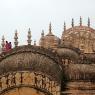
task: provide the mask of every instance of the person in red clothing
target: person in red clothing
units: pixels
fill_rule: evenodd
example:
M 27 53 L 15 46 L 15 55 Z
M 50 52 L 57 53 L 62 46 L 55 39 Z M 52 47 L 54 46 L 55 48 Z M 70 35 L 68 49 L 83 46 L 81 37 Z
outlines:
M 8 44 L 9 44 L 9 50 L 12 49 L 12 45 L 10 41 Z
M 6 53 L 8 51 L 12 48 L 11 42 L 8 43 L 8 41 L 6 41 L 5 48 Z
M 9 45 L 7 40 L 5 46 L 5 51 L 8 51 L 9 49 Z

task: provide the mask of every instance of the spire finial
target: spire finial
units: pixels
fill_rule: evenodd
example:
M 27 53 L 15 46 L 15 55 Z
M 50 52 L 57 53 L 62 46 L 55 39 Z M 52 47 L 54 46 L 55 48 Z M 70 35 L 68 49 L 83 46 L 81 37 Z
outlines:
M 44 30 L 42 30 L 41 36 L 44 37 Z
M 82 26 L 82 17 L 80 15 L 80 26 Z
M 51 23 L 50 21 L 49 28 L 49 34 L 52 34 L 52 31 L 51 33 L 52 29 Z
M 72 17 L 72 24 L 71 24 L 73 28 L 74 26 L 74 19 Z
M 64 31 L 66 31 L 66 23 L 64 21 Z
M 28 45 L 31 45 L 31 40 L 32 42 L 31 37 L 31 31 L 29 27 L 27 38 L 28 36 L 28 41 L 27 39 Z
M 88 16 L 88 27 L 90 27 L 90 18 Z
M 39 44 L 40 46 L 44 46 L 44 30 L 42 30 L 41 36 Z
M 36 46 L 36 40 L 34 40 L 34 46 Z
M 2 52 L 6 51 L 5 50 L 5 38 L 3 34 L 2 39 L 2 43 L 1 44 L 2 48 Z
M 18 34 L 16 29 L 15 31 L 14 42 L 15 47 L 19 46 L 18 45 Z

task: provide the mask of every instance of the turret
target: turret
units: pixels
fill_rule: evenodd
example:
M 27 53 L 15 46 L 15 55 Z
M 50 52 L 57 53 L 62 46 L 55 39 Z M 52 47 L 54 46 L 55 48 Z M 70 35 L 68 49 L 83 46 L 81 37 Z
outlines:
M 82 26 L 82 17 L 80 15 L 80 26 Z
M 27 38 L 28 37 L 27 43 L 29 44 L 27 45 L 31 45 L 31 40 L 32 42 L 31 37 L 31 31 L 29 27 Z
M 51 23 L 50 21 L 49 28 L 49 34 L 52 34 L 52 31 L 51 33 L 52 29 Z
M 90 27 L 90 18 L 88 16 L 88 27 Z
M 74 19 L 72 17 L 72 23 L 71 24 L 73 28 L 74 26 Z
M 1 48 L 3 53 L 5 50 L 5 38 L 3 34 L 2 39 L 1 47 L 2 46 Z
M 42 30 L 40 41 L 39 45 L 40 43 L 40 46 L 44 46 L 44 30 Z
M 36 40 L 34 40 L 34 46 L 36 46 Z
M 64 21 L 64 33 L 66 30 L 66 23 Z
M 18 45 L 18 34 L 16 29 L 14 39 L 14 44 L 16 48 Z

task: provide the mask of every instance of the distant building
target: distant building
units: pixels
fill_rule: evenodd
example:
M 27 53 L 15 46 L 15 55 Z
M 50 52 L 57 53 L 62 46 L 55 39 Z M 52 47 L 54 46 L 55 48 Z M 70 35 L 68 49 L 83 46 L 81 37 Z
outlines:
M 64 29 L 61 38 L 59 38 L 53 34 L 52 29 L 51 22 L 49 26 L 49 31 L 47 35 L 44 34 L 44 30 L 42 31 L 41 36 L 39 43 L 39 46 L 36 45 L 36 41 L 34 41 L 34 45 L 31 45 L 32 42 L 31 37 L 31 31 L 29 27 L 28 36 L 27 34 L 28 39 L 27 41 L 28 45 L 18 46 L 18 39 L 17 30 L 15 33 L 14 39 L 14 43 L 15 47 L 7 52 L 5 51 L 4 46 L 5 40 L 3 36 L 2 41 L 2 52 L 0 56 L 0 95 L 94 95 L 95 93 L 95 31 L 94 29 L 90 27 L 90 20 L 88 17 L 88 25 L 86 26 L 85 27 L 82 23 L 82 19 L 80 16 L 80 21 L 79 26 L 75 26 L 74 23 L 74 19 L 72 19 L 72 24 L 71 22 L 72 27 L 68 29 L 66 29 L 66 25 L 64 22 Z

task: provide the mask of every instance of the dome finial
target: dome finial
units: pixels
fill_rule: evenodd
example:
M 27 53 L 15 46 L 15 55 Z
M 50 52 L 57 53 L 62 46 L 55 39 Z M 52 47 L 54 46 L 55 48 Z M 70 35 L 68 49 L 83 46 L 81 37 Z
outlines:
M 52 34 L 52 31 L 51 33 L 52 29 L 51 23 L 50 21 L 49 28 L 49 34 Z
M 15 47 L 19 46 L 18 45 L 18 34 L 16 29 L 15 31 L 14 42 Z
M 66 23 L 64 21 L 64 31 L 66 31 Z
M 34 40 L 34 46 L 36 46 L 36 40 Z
M 88 16 L 88 27 L 90 27 L 90 18 Z
M 80 26 L 82 26 L 82 17 L 80 15 Z
M 42 30 L 40 41 L 39 45 L 42 46 L 44 46 L 44 30 Z
M 27 39 L 28 45 L 31 45 L 31 40 L 32 42 L 31 37 L 31 31 L 29 27 L 27 38 L 28 36 L 28 41 Z
M 71 24 L 73 28 L 74 26 L 74 19 L 72 17 L 72 24 Z
M 2 48 L 2 52 L 4 52 L 5 48 L 5 38 L 3 34 L 2 39 L 2 43 L 1 44 Z
M 44 37 L 44 30 L 42 30 L 41 37 Z

